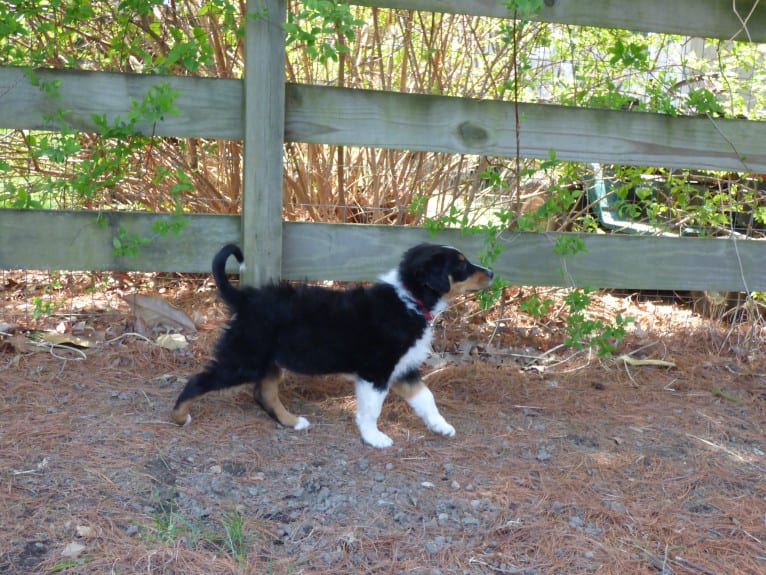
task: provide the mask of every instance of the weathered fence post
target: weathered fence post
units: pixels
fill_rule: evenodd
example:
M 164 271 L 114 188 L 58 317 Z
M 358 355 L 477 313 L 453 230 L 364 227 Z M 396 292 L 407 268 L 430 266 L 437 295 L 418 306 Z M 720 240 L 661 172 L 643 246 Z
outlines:
M 247 0 L 247 9 L 244 90 L 244 128 L 242 214 L 242 244 L 245 256 L 246 269 L 242 278 L 245 283 L 260 285 L 280 278 L 282 266 L 282 195 L 285 89 L 285 34 L 286 0 Z

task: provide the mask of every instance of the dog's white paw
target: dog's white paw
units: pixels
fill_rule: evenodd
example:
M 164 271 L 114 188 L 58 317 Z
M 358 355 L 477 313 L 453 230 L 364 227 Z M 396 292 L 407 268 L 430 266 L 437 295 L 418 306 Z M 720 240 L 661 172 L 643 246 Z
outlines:
M 455 428 L 447 422 L 444 418 L 440 416 L 439 418 L 435 418 L 429 421 L 428 424 L 429 429 L 435 433 L 450 437 L 454 436 L 456 432 Z
M 362 438 L 364 442 L 373 447 L 380 448 L 387 448 L 393 446 L 393 440 L 388 435 L 376 429 L 374 430 L 369 430 L 362 434 Z
M 297 422 L 293 428 L 295 430 L 302 430 L 307 429 L 310 425 L 310 423 L 306 418 L 302 417 L 298 417 Z
M 182 423 L 182 427 L 186 427 L 190 425 L 192 421 L 192 418 L 190 414 L 187 414 L 186 418 L 183 424 Z

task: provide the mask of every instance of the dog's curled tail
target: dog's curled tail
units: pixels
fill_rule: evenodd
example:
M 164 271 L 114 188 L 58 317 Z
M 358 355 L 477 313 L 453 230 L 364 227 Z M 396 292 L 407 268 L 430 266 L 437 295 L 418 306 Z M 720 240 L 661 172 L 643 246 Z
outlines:
M 222 299 L 229 305 L 236 308 L 242 298 L 241 292 L 230 283 L 226 275 L 225 269 L 228 258 L 233 255 L 241 265 L 244 259 L 242 252 L 239 247 L 233 244 L 228 244 L 221 249 L 216 255 L 213 260 L 212 269 L 212 273 Z

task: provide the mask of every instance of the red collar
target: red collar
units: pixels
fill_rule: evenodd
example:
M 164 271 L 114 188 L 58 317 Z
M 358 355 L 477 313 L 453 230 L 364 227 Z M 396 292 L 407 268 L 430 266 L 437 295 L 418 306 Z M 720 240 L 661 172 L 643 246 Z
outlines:
M 418 307 L 428 322 L 433 320 L 433 315 L 424 304 L 421 300 L 415 297 L 411 294 L 409 294 L 412 299 Z

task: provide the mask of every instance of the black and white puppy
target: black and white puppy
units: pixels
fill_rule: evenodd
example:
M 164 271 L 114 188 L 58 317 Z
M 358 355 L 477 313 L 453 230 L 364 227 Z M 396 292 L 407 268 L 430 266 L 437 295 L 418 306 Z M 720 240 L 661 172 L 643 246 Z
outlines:
M 204 371 L 191 377 L 178 398 L 172 413 L 174 421 L 180 425 L 190 424 L 189 404 L 204 393 L 250 382 L 254 384 L 254 397 L 267 413 L 283 425 L 297 429 L 309 427 L 308 421 L 289 412 L 279 399 L 278 391 L 283 369 L 307 375 L 348 374 L 355 380 L 357 405 L 356 421 L 364 441 L 375 447 L 389 447 L 393 440 L 377 428 L 377 421 L 389 388 L 403 397 L 432 432 L 452 437 L 456 431 L 439 413 L 433 395 L 421 379 L 418 369 L 430 352 L 433 319 L 456 295 L 480 290 L 488 286 L 493 276 L 492 270 L 473 264 L 455 248 L 421 243 L 407 251 L 398 267 L 381 277 L 378 284 L 341 291 L 313 286 L 284 284 L 236 288 L 229 283 L 225 273 L 225 262 L 232 254 L 240 263 L 244 260 L 240 249 L 233 245 L 226 246 L 214 257 L 212 271 L 221 296 L 234 314 L 217 343 L 215 358 Z

